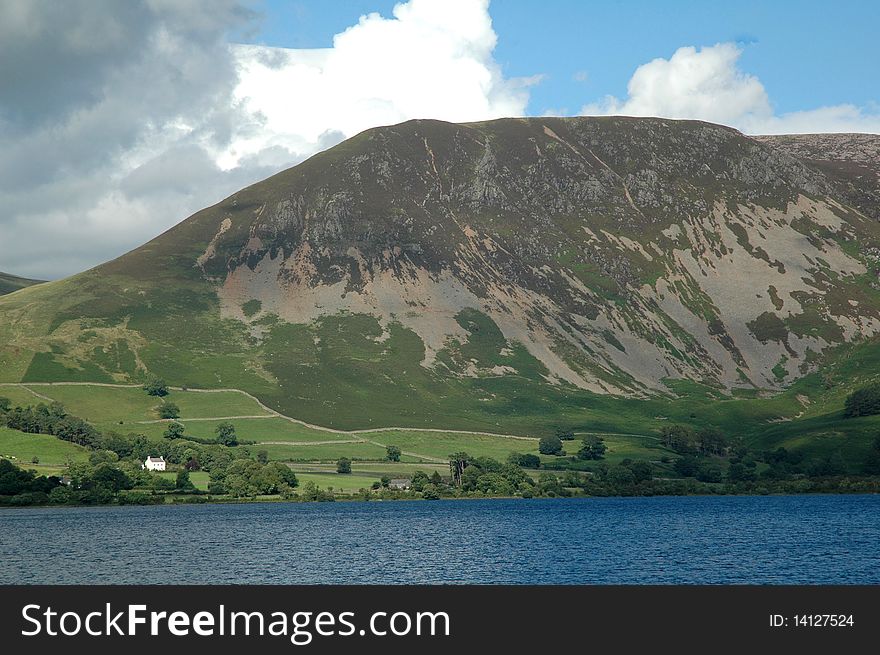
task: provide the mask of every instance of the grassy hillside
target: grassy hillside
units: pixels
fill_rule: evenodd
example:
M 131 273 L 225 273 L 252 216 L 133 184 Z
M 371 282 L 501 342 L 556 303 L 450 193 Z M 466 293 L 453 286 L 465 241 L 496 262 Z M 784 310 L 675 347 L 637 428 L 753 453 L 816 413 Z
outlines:
M 366 427 L 346 432 L 322 426 L 309 426 L 267 410 L 246 394 L 234 391 L 210 392 L 173 390 L 163 400 L 147 395 L 139 386 L 118 387 L 84 384 L 0 385 L 0 395 L 11 399 L 15 404 L 61 401 L 70 413 L 87 419 L 104 432 L 145 434 L 151 441 L 161 442 L 169 422 L 158 418 L 157 409 L 161 403 L 173 403 L 181 408 L 180 420 L 189 436 L 211 441 L 220 422 L 232 422 L 242 446 L 253 455 L 264 450 L 271 460 L 288 462 L 298 471 L 309 471 L 312 464 L 331 468 L 339 457 L 351 458 L 358 466 L 371 463 L 383 466 L 382 473 L 405 472 L 407 466 L 444 467 L 450 453 L 464 451 L 476 457 L 489 457 L 502 461 L 512 453 L 538 455 L 538 438 L 552 433 L 556 427 L 565 427 L 577 433 L 574 441 L 564 442 L 566 454 L 575 455 L 584 435 L 602 435 L 608 447 L 605 460 L 612 465 L 627 459 L 643 459 L 654 462 L 675 457 L 674 452 L 662 446 L 659 439 L 662 427 L 675 424 L 718 429 L 730 440 L 739 439 L 758 453 L 782 447 L 815 461 L 837 454 L 856 471 L 880 432 L 880 417 L 844 418 L 842 409 L 845 396 L 854 388 L 877 379 L 870 357 L 878 352 L 875 346 L 862 346 L 841 352 L 825 374 L 808 376 L 782 394 L 767 398 L 726 399 L 714 389 L 692 385 L 678 399 L 633 400 L 596 396 L 586 405 L 551 424 L 546 419 L 529 423 L 519 416 L 519 432 L 497 427 L 494 435 L 457 431 L 452 427 L 431 432 L 413 426 L 402 426 L 394 430 Z M 386 462 L 386 446 L 397 445 L 403 452 L 400 465 Z M 40 464 L 61 465 L 65 460 L 58 455 Z M 22 451 L 9 452 L 20 459 L 41 454 Z M 65 456 L 78 447 L 59 441 Z M 541 455 L 542 462 L 553 462 L 555 458 Z M 39 436 L 51 443 L 53 438 Z
M 712 427 L 759 450 L 783 446 L 820 458 L 836 452 L 853 465 L 867 452 L 877 428 L 875 419 L 843 419 L 843 399 L 855 388 L 880 379 L 879 229 L 871 196 L 852 190 L 862 177 L 845 178 L 725 128 L 691 121 L 604 118 L 508 120 L 466 125 L 421 121 L 369 131 L 202 211 L 140 248 L 106 265 L 68 279 L 34 286 L 0 298 L 0 383 L 31 385 L 0 387 L 15 403 L 56 399 L 103 431 L 136 432 L 158 441 L 167 426 L 158 419 L 159 400 L 145 395 L 138 386 L 153 375 L 191 391 L 171 393 L 189 435 L 208 440 L 221 420 L 233 420 L 242 438 L 284 461 L 327 463 L 343 455 L 359 462 L 380 461 L 386 444 L 401 445 L 405 464 L 435 462 L 456 449 L 503 459 L 510 451 L 536 453 L 536 439 L 560 428 L 608 435 L 609 461 L 631 457 L 663 458 L 656 439 L 665 425 Z M 464 434 L 464 430 L 531 437 L 528 441 Z M 42 385 L 55 382 L 98 383 L 133 387 Z M 349 432 L 396 427 L 404 431 Z
M 5 295 L 26 287 L 42 283 L 42 281 L 23 278 L 9 274 L 0 272 L 0 295 Z
M 7 459 L 25 469 L 33 469 L 40 475 L 53 475 L 60 474 L 69 463 L 83 462 L 88 460 L 88 452 L 85 448 L 60 440 L 53 436 L 38 434 L 28 434 L 0 426 L 0 458 Z M 35 457 L 38 461 L 34 462 Z

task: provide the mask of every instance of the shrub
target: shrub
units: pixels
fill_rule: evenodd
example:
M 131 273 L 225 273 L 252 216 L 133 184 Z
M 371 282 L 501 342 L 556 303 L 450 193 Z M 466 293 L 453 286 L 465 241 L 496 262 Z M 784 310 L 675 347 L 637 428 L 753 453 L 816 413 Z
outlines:
M 183 438 L 185 430 L 184 426 L 182 424 L 175 422 L 171 422 L 168 427 L 163 434 L 164 438 L 173 440 Z
M 550 436 L 541 438 L 539 444 L 539 453 L 546 455 L 553 455 L 558 456 L 563 454 L 563 445 L 559 437 L 555 436 Z
M 874 386 L 860 388 L 848 396 L 845 402 L 844 411 L 844 416 L 848 418 L 863 416 L 867 416 L 880 414 L 880 385 L 872 385 Z
M 180 417 L 180 412 L 179 408 L 176 404 L 172 403 L 166 403 L 161 405 L 159 409 L 159 414 L 160 418 L 165 419 L 176 419 Z
M 575 436 L 573 431 L 571 429 L 563 428 L 556 428 L 555 434 L 560 440 L 567 441 L 574 440 Z
M 674 464 L 674 470 L 683 477 L 696 477 L 699 467 L 698 461 L 693 456 L 685 456 L 676 460 Z
M 604 440 L 598 437 L 593 436 L 584 439 L 582 442 L 582 446 L 577 453 L 577 457 L 582 460 L 598 460 L 603 458 L 607 448 L 604 442 Z
M 168 387 L 164 380 L 160 378 L 152 378 L 149 382 L 145 383 L 143 387 L 147 394 L 152 396 L 163 397 L 168 395 L 169 391 Z
M 235 428 L 230 422 L 222 422 L 215 429 L 216 439 L 217 443 L 229 447 L 237 445 L 238 442 Z

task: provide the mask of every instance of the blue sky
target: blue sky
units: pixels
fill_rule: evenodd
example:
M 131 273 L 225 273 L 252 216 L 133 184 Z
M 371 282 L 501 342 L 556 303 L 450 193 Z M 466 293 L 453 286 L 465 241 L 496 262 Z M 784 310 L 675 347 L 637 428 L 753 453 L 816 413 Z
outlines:
M 52 278 L 83 270 L 147 241 L 190 214 L 368 128 L 419 118 L 463 122 L 514 116 L 615 114 L 703 120 L 731 126 L 747 134 L 858 132 L 880 134 L 880 41 L 875 36 L 880 20 L 880 1 L 750 0 L 719 2 L 688 0 L 539 0 L 308 0 L 188 0 L 184 2 L 66 0 L 62 3 L 0 1 L 0 200 L 5 211 L 0 216 L 0 269 L 31 277 Z
M 710 46 L 720 42 L 736 42 L 744 50 L 738 64 L 742 70 L 761 79 L 778 114 L 846 103 L 867 107 L 880 101 L 880 41 L 875 32 L 880 23 L 880 2 L 798 0 L 720 2 L 688 0 L 607 0 L 600 2 L 577 0 L 494 0 L 489 9 L 499 41 L 494 54 L 506 76 L 517 77 L 544 74 L 544 79 L 532 88 L 527 111 L 533 115 L 560 109 L 575 114 L 582 105 L 610 95 L 624 98 L 628 81 L 638 66 L 658 57 L 668 58 L 681 46 Z M 335 34 L 356 23 L 360 15 L 375 11 L 388 18 L 396 2 L 388 0 L 258 0 L 253 6 L 265 14 L 259 30 L 247 41 L 280 47 L 297 48 L 329 47 Z

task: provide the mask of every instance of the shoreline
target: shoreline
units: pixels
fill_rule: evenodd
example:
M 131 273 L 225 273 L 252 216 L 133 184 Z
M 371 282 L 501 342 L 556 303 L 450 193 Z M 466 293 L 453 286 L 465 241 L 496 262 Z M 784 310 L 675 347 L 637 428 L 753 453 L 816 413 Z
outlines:
M 629 495 L 580 495 L 524 498 L 520 496 L 478 496 L 442 497 L 437 499 L 411 498 L 383 498 L 367 499 L 352 497 L 340 497 L 330 501 L 310 500 L 290 500 L 265 498 L 255 499 L 214 499 L 192 502 L 132 503 L 78 504 L 0 505 L 0 513 L 4 510 L 42 509 L 72 509 L 91 508 L 96 509 L 134 507 L 158 507 L 248 505 L 275 505 L 279 504 L 300 505 L 331 505 L 339 503 L 358 504 L 381 503 L 392 503 L 482 501 L 514 500 L 519 501 L 557 501 L 619 499 L 646 499 L 653 498 L 664 499 L 687 498 L 798 497 L 862 496 L 878 496 L 880 492 L 854 490 L 850 491 L 822 492 L 810 491 L 800 493 L 716 493 Z

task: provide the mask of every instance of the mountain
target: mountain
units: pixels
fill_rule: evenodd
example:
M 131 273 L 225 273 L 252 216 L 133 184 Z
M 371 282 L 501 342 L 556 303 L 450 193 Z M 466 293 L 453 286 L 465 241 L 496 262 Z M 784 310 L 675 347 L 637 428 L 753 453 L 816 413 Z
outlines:
M 371 129 L 190 217 L 143 247 L 85 273 L 0 300 L 0 381 L 128 381 L 156 374 L 180 386 L 245 388 L 275 409 L 334 426 L 408 425 L 518 428 L 567 422 L 609 426 L 626 416 L 647 429 L 671 415 L 695 415 L 679 400 L 695 393 L 703 401 L 769 397 L 800 381 L 833 374 L 835 362 L 855 348 L 871 348 L 880 327 L 880 201 L 877 178 L 880 138 L 861 134 L 749 138 L 733 129 L 695 121 L 612 117 L 508 119 L 462 125 L 424 120 Z M 782 410 L 765 403 L 760 413 L 762 425 Z M 805 403 L 792 400 L 789 415 Z
M 5 295 L 26 287 L 42 283 L 40 280 L 33 280 L 19 277 L 6 273 L 0 272 L 0 295 Z

